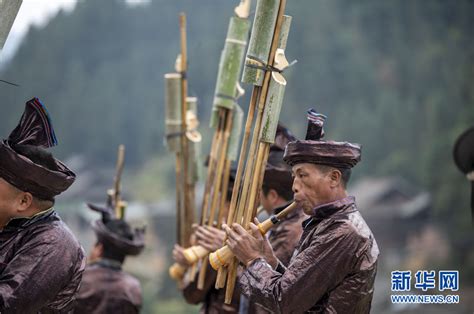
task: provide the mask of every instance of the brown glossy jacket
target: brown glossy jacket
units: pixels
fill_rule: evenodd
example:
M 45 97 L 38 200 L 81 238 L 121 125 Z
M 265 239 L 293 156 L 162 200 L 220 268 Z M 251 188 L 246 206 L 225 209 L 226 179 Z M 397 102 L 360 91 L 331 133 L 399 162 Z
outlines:
M 274 313 L 369 313 L 373 294 L 373 288 L 379 251 L 373 235 L 355 206 L 355 201 L 353 197 L 346 198 L 316 207 L 311 218 L 305 222 L 303 234 L 298 248 L 287 268 L 280 263 L 275 271 L 264 259 L 258 259 L 250 265 L 240 278 L 240 286 L 242 293 Z
M 43 212 L 31 218 L 20 218 L 12 219 L 0 232 L 0 313 L 68 313 L 74 305 L 74 296 L 78 290 L 85 264 L 84 252 L 75 237 L 52 209 Z

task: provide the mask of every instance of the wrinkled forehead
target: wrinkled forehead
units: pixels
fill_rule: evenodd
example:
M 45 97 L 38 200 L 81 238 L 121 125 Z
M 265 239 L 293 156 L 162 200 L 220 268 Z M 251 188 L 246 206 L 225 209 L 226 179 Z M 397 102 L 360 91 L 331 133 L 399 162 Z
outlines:
M 318 165 L 311 163 L 299 163 L 292 166 L 292 174 L 294 175 L 301 171 L 308 172 L 318 172 L 319 174 L 320 170 L 318 169 Z

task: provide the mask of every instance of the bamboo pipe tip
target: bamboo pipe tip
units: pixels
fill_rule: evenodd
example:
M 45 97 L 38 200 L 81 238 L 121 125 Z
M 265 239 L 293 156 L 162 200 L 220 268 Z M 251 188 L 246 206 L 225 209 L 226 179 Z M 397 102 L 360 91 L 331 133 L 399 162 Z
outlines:
M 175 280 L 179 280 L 183 278 L 185 273 L 186 269 L 185 267 L 177 263 L 174 263 L 169 269 L 169 274 L 171 278 Z
M 209 261 L 211 265 L 211 266 L 214 270 L 218 270 L 220 267 L 227 266 L 230 262 L 234 256 L 232 252 L 228 246 L 227 245 L 216 251 L 209 254 Z
M 208 254 L 209 254 L 209 251 L 201 246 L 191 246 L 183 251 L 184 256 L 188 262 L 188 263 L 193 264 L 197 262 L 200 259 L 204 257 Z
M 245 19 L 246 17 L 247 19 L 250 13 L 250 4 L 251 0 L 242 0 L 240 4 L 234 9 L 234 13 L 235 13 L 237 17 Z

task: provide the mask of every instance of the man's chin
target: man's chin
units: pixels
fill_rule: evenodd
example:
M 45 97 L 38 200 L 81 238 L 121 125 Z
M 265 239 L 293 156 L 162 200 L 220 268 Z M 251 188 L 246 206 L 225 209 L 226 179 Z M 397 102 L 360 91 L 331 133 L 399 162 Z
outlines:
M 307 215 L 311 215 L 312 213 L 312 208 L 313 210 L 312 206 L 305 202 L 301 202 L 300 204 L 299 202 L 299 207 L 303 209 L 303 212 Z

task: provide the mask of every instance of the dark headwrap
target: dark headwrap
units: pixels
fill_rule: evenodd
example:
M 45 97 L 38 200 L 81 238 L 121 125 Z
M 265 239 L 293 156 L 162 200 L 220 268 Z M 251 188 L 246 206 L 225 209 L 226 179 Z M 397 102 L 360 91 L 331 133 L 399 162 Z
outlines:
M 136 228 L 133 230 L 125 221 L 114 217 L 113 210 L 108 204 L 106 207 L 97 206 L 92 204 L 87 204 L 89 208 L 102 214 L 102 219 L 97 220 L 92 223 L 92 227 L 96 234 L 99 242 L 105 246 L 114 248 L 116 251 L 126 255 L 138 255 L 143 250 L 145 245 L 144 240 L 145 228 Z M 120 234 L 119 234 L 108 227 L 114 224 L 119 223 L 126 225 L 127 229 L 130 229 L 130 237 L 128 238 Z
M 20 121 L 16 128 L 12 131 L 7 140 L 3 140 L 0 144 L 0 176 L 5 180 L 22 191 L 29 192 L 40 199 L 51 200 L 57 195 L 66 190 L 75 181 L 75 175 L 66 165 L 54 158 L 54 165 L 50 167 L 45 167 L 34 162 L 27 157 L 19 153 L 15 150 L 15 146 L 20 145 L 26 145 L 35 146 L 41 148 L 48 148 L 57 145 L 57 141 L 49 115 L 47 111 L 38 98 L 34 98 L 26 103 L 25 109 Z
M 313 109 L 308 111 L 308 126 L 306 140 L 302 141 L 295 141 L 288 144 L 285 151 L 284 160 L 291 166 L 300 163 L 309 163 L 320 164 L 330 166 L 337 168 L 352 168 L 360 161 L 361 153 L 360 145 L 346 142 L 325 141 L 320 139 L 324 136 L 323 126 L 326 116 L 319 114 Z
M 269 155 L 265 170 L 263 185 L 272 188 L 280 190 L 285 189 L 291 190 L 293 179 L 291 173 L 291 168 L 283 161 L 284 149 L 288 143 L 296 140 L 296 137 L 285 127 L 279 123 L 277 129 L 274 144 L 271 146 Z
M 270 151 L 281 150 L 279 151 L 284 151 L 286 146 L 288 143 L 296 140 L 296 138 L 284 125 L 279 122 L 277 126 L 276 134 L 274 143 L 270 146 Z

